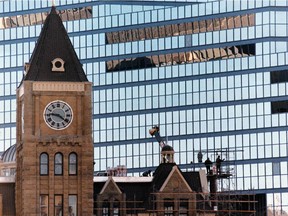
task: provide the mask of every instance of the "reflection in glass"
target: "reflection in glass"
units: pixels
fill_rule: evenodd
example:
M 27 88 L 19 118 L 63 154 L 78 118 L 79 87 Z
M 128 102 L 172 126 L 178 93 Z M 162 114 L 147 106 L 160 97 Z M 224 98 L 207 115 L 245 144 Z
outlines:
M 54 173 L 56 175 L 62 175 L 63 173 L 63 157 L 61 153 L 56 153 L 55 155 L 54 166 L 54 170 L 55 168 Z
M 63 216 L 63 196 L 61 195 L 55 195 L 54 199 L 54 203 L 55 207 L 54 205 L 55 212 L 55 216 Z
M 48 198 L 49 198 L 48 195 L 40 195 L 40 216 L 47 216 L 49 215 L 48 206 L 49 201 Z
M 77 216 L 77 195 L 69 195 L 69 199 L 68 203 L 69 201 L 68 206 L 69 204 L 68 211 L 68 216 Z
M 40 175 L 48 175 L 49 159 L 48 154 L 46 153 L 42 153 L 40 156 Z
M 69 156 L 69 175 L 76 175 L 77 173 L 77 157 L 76 153 L 71 153 Z

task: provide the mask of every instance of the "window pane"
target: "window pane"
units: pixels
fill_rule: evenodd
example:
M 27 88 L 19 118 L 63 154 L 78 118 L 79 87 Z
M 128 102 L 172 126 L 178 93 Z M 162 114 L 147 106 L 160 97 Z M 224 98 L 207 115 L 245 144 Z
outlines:
M 40 175 L 48 175 L 48 163 L 49 165 L 48 160 L 48 154 L 44 153 L 42 153 L 40 157 Z
M 77 216 L 77 195 L 69 195 L 69 207 L 68 212 L 69 214 L 67 215 L 72 216 Z
M 118 200 L 115 200 L 113 204 L 113 216 L 119 216 L 119 204 Z
M 174 205 L 173 200 L 165 199 L 164 202 L 164 216 L 173 216 Z
M 181 199 L 180 201 L 179 212 L 179 216 L 187 216 L 188 214 L 188 199 Z
M 69 175 L 76 175 L 77 173 L 77 155 L 75 153 L 71 153 L 69 156 Z
M 102 216 L 109 216 L 109 204 L 107 200 L 106 199 L 103 203 L 102 210 Z
M 49 212 L 48 211 L 48 195 L 40 195 L 40 212 L 41 210 L 40 215 L 43 216 L 47 216 Z
M 63 170 L 62 167 L 63 166 L 62 161 L 62 155 L 61 153 L 57 153 L 55 156 L 55 169 L 54 171 L 55 175 L 62 175 Z
M 63 199 L 62 195 L 55 195 L 54 199 L 55 211 L 55 216 L 62 216 L 63 214 Z

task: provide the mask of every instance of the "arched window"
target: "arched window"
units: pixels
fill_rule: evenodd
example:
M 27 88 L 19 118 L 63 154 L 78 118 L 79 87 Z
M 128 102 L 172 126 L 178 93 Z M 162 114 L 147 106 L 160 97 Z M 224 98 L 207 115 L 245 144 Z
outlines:
M 54 163 L 54 174 L 57 175 L 63 175 L 63 155 L 61 153 L 57 153 L 55 154 Z
M 49 169 L 48 171 L 49 165 L 49 157 L 47 153 L 41 153 L 40 158 L 40 175 L 48 175 Z
M 75 153 L 71 153 L 69 156 L 69 175 L 77 175 L 77 154 Z

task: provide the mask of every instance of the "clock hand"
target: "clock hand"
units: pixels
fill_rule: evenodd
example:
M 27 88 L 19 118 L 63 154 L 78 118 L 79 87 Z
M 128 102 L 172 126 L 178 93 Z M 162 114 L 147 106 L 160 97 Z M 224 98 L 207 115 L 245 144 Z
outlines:
M 62 119 L 63 121 L 64 119 L 64 117 L 57 113 L 51 113 L 51 115 L 56 116 Z

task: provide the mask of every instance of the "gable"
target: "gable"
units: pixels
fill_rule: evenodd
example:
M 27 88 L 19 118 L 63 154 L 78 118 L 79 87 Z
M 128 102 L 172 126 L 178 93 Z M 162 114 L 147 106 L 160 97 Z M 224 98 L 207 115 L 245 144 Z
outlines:
M 192 190 L 188 184 L 180 171 L 177 166 L 174 166 L 171 171 L 167 178 L 160 189 L 160 192 L 192 192 Z
M 121 190 L 119 188 L 115 182 L 112 178 L 113 177 L 109 177 L 99 194 L 122 194 Z

